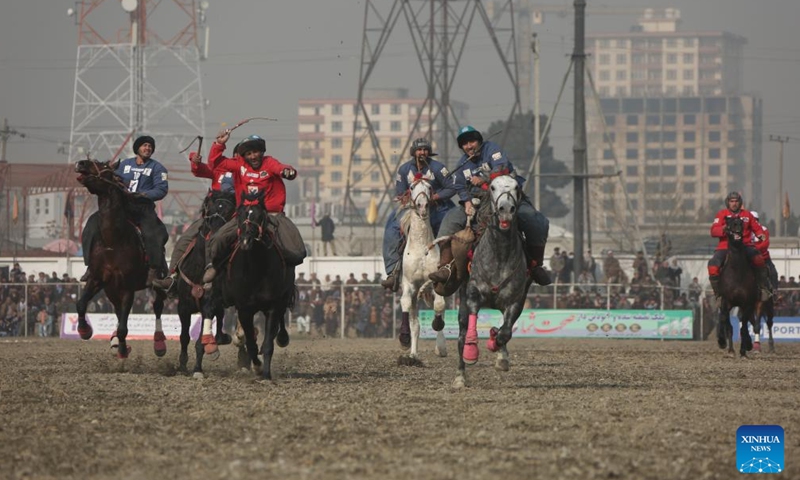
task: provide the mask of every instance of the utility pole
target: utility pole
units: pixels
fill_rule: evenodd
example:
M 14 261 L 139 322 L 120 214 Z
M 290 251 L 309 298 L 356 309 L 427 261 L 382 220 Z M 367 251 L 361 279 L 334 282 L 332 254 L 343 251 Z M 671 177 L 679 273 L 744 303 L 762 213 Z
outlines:
M 7 144 L 9 138 L 13 135 L 17 135 L 24 139 L 25 134 L 10 128 L 8 123 L 8 119 L 4 118 L 2 131 L 0 129 L 0 162 L 6 162 L 6 158 Z
M 540 162 L 536 161 L 536 156 L 539 155 L 540 143 L 541 143 L 539 110 L 540 106 L 539 102 L 540 98 L 539 93 L 539 41 L 537 33 L 532 34 L 533 39 L 531 46 L 533 53 L 533 67 L 534 99 L 533 105 L 534 123 L 534 158 L 532 161 L 534 162 L 534 206 L 537 210 L 541 210 L 541 201 Z
M 574 230 L 574 259 L 573 263 L 574 281 L 577 280 L 583 268 L 583 246 L 585 201 L 585 176 L 587 172 L 586 151 L 586 126 L 584 88 L 585 62 L 585 56 L 584 45 L 586 0 L 574 0 L 575 14 L 575 41 L 572 59 L 574 66 L 574 120 L 573 129 L 574 141 L 573 145 L 574 165 L 574 199 L 573 208 Z
M 775 218 L 776 224 L 776 236 L 784 236 L 783 227 L 782 205 L 783 201 L 783 181 L 784 149 L 784 144 L 789 141 L 789 137 L 784 136 L 770 135 L 769 137 L 769 141 L 779 143 L 778 172 L 778 180 L 777 201 L 775 209 L 776 214 Z

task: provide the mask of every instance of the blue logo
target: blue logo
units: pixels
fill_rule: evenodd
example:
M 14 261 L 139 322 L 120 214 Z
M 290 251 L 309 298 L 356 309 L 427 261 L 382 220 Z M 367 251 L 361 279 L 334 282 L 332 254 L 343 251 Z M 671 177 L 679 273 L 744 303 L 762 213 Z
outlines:
M 737 430 L 737 470 L 741 473 L 779 473 L 785 470 L 784 458 L 784 431 L 782 427 L 777 425 L 742 425 Z

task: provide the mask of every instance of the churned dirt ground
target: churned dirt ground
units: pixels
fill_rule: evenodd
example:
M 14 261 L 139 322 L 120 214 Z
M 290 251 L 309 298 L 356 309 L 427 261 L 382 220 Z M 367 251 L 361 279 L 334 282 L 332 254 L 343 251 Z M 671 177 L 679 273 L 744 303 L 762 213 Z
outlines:
M 399 367 L 397 341 L 293 338 L 288 348 L 278 350 L 274 360 L 275 382 L 259 382 L 254 375 L 237 372 L 235 347 L 223 345 L 220 360 L 205 362 L 206 379 L 200 381 L 176 372 L 178 344 L 171 341 L 165 358 L 155 358 L 150 342 L 134 342 L 131 357 L 124 363 L 111 357 L 106 341 L 0 340 L 0 478 L 23 479 L 342 479 L 587 479 L 602 478 L 673 479 L 735 478 L 736 429 L 743 424 L 779 424 L 785 428 L 786 472 L 773 478 L 800 478 L 800 344 L 778 344 L 776 355 L 763 354 L 749 361 L 729 357 L 712 342 L 688 342 L 513 339 L 510 345 L 512 367 L 508 373 L 497 372 L 482 340 L 480 363 L 467 369 L 468 389 L 453 392 L 450 387 L 456 369 L 455 342 L 448 342 L 448 358 L 433 357 L 433 342 L 422 342 L 424 367 Z

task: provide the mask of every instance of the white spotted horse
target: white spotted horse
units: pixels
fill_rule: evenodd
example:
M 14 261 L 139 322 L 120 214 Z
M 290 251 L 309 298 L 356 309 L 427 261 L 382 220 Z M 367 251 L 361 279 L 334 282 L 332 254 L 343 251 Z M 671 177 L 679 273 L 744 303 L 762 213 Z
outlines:
M 420 333 L 419 310 L 419 301 L 424 297 L 433 295 L 434 319 L 431 326 L 437 333 L 437 340 L 435 346 L 435 353 L 440 356 L 446 356 L 446 345 L 443 332 L 445 303 L 444 298 L 431 290 L 427 275 L 436 271 L 439 261 L 439 245 L 429 248 L 434 238 L 430 218 L 430 205 L 432 194 L 431 182 L 419 176 L 410 186 L 410 199 L 400 220 L 400 224 L 406 239 L 402 260 L 402 295 L 401 300 L 402 318 L 400 328 L 399 340 L 403 349 L 410 349 L 409 353 L 400 357 L 397 362 L 402 365 L 421 365 L 418 356 L 418 342 Z

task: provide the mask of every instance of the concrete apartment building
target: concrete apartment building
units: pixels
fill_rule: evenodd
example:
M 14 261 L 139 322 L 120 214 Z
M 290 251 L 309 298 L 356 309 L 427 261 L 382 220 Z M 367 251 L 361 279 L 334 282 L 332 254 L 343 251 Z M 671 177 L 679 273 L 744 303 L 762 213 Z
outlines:
M 630 32 L 587 35 L 588 62 L 599 95 L 602 114 L 598 116 L 595 99 L 586 100 L 589 123 L 589 163 L 591 171 L 622 172 L 621 177 L 590 182 L 593 223 L 601 230 L 630 225 L 626 193 L 635 219 L 647 231 L 656 232 L 668 225 L 708 224 L 713 214 L 723 205 L 723 197 L 730 190 L 742 191 L 747 205 L 759 207 L 761 199 L 762 100 L 742 91 L 742 50 L 746 41 L 743 37 L 720 31 L 679 31 L 680 12 L 674 9 L 659 11 L 649 9 Z
M 390 179 L 380 167 L 378 150 L 374 147 L 367 132 L 364 114 L 360 114 L 356 125 L 357 98 L 335 99 L 300 99 L 298 110 L 299 148 L 299 167 L 302 181 L 300 193 L 301 205 L 291 207 L 299 210 L 293 213 L 303 216 L 312 200 L 316 200 L 320 208 L 331 209 L 334 217 L 343 203 L 350 171 L 350 186 L 354 203 L 360 208 L 367 208 L 372 195 L 382 195 L 388 185 L 393 188 L 395 171 L 399 163 L 409 159 L 408 148 L 411 139 L 427 135 L 431 116 L 426 107 L 414 128 L 420 110 L 425 102 L 425 98 L 409 98 L 407 89 L 378 89 L 365 92 L 364 105 L 381 149 L 392 170 Z M 454 107 L 459 118 L 465 118 L 467 109 L 465 104 L 456 103 Z M 354 127 L 359 145 L 351 161 Z M 440 130 L 434 123 L 432 130 L 435 134 Z

